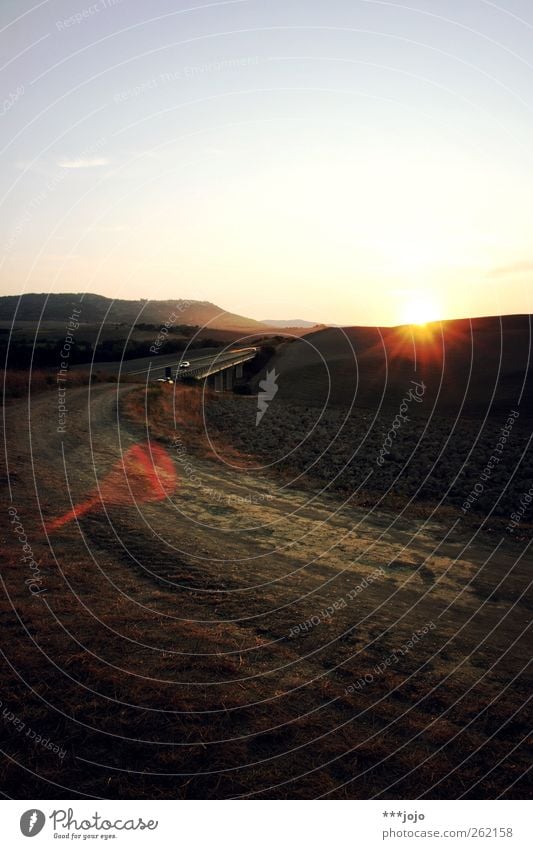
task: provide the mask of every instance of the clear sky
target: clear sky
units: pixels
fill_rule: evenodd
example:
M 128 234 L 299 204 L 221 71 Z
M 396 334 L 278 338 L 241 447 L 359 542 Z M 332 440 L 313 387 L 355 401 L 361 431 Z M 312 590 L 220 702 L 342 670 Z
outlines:
M 0 294 L 40 291 L 91 291 L 115 297 L 188 298 L 213 301 L 225 309 L 258 318 L 299 318 L 343 324 L 393 324 L 408 320 L 533 311 L 533 6 L 530 0 L 410 0 L 404 4 L 382 0 L 238 0 L 204 3 L 194 0 L 1 0 L 0 213 Z

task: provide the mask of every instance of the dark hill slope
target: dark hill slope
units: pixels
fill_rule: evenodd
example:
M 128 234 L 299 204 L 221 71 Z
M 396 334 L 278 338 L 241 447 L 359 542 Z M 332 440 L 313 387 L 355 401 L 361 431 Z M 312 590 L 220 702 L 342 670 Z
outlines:
M 489 411 L 505 411 L 521 402 L 521 410 L 532 410 L 533 371 L 531 353 L 531 318 L 528 314 L 433 323 L 425 328 L 398 327 L 394 328 L 354 327 L 325 329 L 309 334 L 304 338 L 284 345 L 270 365 L 278 371 L 279 397 L 301 402 L 313 407 L 325 405 L 347 408 L 352 404 L 373 408 L 398 405 L 414 381 L 424 382 L 424 408 L 430 404 L 436 413 L 482 415 Z

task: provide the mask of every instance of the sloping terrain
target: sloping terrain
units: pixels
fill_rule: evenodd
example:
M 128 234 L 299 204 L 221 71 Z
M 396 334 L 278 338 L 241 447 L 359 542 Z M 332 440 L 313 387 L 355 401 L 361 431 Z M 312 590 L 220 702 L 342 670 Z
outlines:
M 301 402 L 313 407 L 332 406 L 348 409 L 353 405 L 377 411 L 383 405 L 398 405 L 414 379 L 425 383 L 424 405 L 430 405 L 435 414 L 482 416 L 494 411 L 505 412 L 518 404 L 530 415 L 533 411 L 533 365 L 531 361 L 532 328 L 530 315 L 516 315 L 434 323 L 421 328 L 408 326 L 393 328 L 356 327 L 323 329 L 286 344 L 269 366 L 279 374 L 279 397 Z
M 504 536 L 495 541 L 439 513 L 422 518 L 354 505 L 350 500 L 280 484 L 271 469 L 254 469 L 255 459 L 219 441 L 211 449 L 197 426 L 203 422 L 201 396 L 188 389 L 99 386 L 69 390 L 66 432 L 57 434 L 57 396 L 53 391 L 13 405 L 5 412 L 8 501 L 2 530 L 3 558 L 2 759 L 0 781 L 13 797 L 32 798 L 96 797 L 113 798 L 316 798 L 523 797 L 529 760 L 522 744 L 529 730 L 528 627 L 530 623 L 528 543 Z M 154 469 L 148 470 L 144 486 L 139 466 L 127 466 L 120 484 L 120 459 L 156 437 L 179 475 L 177 491 L 162 500 L 150 500 Z M 43 526 L 99 490 L 99 506 L 46 535 Z
M 79 321 L 85 324 L 99 324 L 110 325 L 119 324 L 134 325 L 142 322 L 158 325 L 171 321 L 176 325 L 208 326 L 214 328 L 252 332 L 266 329 L 257 321 L 230 313 L 209 302 L 182 299 L 162 300 L 134 300 L 112 299 L 103 296 L 87 293 L 83 294 L 29 294 L 0 297 L 0 320 L 4 321 L 67 322 L 72 312 L 73 305 L 80 309 Z

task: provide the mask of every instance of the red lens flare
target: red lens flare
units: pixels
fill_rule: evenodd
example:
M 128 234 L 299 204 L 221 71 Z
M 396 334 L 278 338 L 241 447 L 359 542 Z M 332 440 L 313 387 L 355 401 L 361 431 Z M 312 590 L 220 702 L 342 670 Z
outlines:
M 152 502 L 163 500 L 175 491 L 178 481 L 176 471 L 172 460 L 166 450 L 156 443 L 136 444 L 126 451 L 100 484 L 99 488 L 85 500 L 63 515 L 47 523 L 45 529 L 47 533 L 51 533 L 93 509 L 106 505 L 117 505 Z

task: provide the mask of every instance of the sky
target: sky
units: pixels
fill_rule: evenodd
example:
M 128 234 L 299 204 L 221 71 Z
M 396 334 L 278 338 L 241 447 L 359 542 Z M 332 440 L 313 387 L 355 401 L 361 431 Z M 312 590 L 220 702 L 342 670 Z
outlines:
M 186 298 L 210 301 L 227 310 L 259 319 L 302 319 L 346 325 L 384 324 L 533 311 L 533 51 L 533 7 L 530 0 L 414 0 L 404 3 L 366 0 L 233 0 L 206 3 L 184 0 L 2 0 L 0 7 L 0 293 L 84 291 L 120 298 Z

